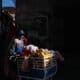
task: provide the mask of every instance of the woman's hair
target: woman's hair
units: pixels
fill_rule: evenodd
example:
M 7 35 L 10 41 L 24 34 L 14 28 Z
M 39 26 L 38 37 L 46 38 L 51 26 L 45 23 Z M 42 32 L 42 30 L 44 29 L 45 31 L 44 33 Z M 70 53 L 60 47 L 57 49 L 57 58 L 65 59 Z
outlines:
M 18 39 L 19 38 L 22 36 L 23 36 L 27 37 L 27 33 L 24 32 L 24 30 L 20 30 L 17 35 Z

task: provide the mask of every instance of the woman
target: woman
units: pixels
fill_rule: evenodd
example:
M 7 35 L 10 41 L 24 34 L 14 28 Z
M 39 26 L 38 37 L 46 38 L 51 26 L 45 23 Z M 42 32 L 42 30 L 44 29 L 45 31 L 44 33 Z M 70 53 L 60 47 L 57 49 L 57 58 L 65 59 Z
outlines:
M 3 77 L 1 78 L 0 79 L 2 80 L 6 80 L 7 76 L 8 77 L 10 69 L 9 68 L 8 52 L 8 47 L 10 43 L 12 38 L 15 36 L 15 32 L 16 30 L 13 24 L 13 19 L 12 18 L 8 13 L 8 11 L 2 10 L 2 12 L 0 16 L 1 21 L 0 19 L 1 23 L 0 28 L 1 31 L 0 36 L 0 65 L 1 63 L 0 68 L 0 77 Z M 10 33 L 12 32 L 13 32 L 11 36 Z

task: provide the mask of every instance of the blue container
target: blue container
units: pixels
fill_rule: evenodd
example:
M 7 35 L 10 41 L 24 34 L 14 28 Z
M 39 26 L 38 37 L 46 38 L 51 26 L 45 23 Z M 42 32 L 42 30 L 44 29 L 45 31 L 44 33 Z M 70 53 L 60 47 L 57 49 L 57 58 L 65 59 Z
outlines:
M 18 47 L 17 49 L 17 53 L 21 54 L 23 50 L 23 48 L 22 47 Z
M 16 1 L 14 0 L 2 0 L 2 7 L 16 7 Z

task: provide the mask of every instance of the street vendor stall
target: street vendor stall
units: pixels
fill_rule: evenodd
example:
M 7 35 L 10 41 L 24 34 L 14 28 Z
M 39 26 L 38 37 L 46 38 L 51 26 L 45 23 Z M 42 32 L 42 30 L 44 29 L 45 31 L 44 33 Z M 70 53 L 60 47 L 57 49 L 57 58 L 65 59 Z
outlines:
M 46 80 L 51 78 L 52 80 L 52 77 L 56 74 L 57 70 L 57 62 L 55 56 L 55 51 L 41 48 L 38 47 L 33 45 L 26 45 L 28 46 L 24 46 L 26 47 L 24 48 L 22 53 L 20 54 L 16 54 L 17 68 L 17 75 L 19 79 L 20 80 L 23 78 L 31 79 L 40 80 Z

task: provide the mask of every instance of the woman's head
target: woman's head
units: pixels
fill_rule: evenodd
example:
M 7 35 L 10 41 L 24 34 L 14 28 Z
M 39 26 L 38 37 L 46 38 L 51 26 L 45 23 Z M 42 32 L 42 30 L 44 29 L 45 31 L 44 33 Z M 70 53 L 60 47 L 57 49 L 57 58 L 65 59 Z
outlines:
M 23 40 L 25 39 L 25 36 L 23 35 L 21 35 L 20 39 Z

